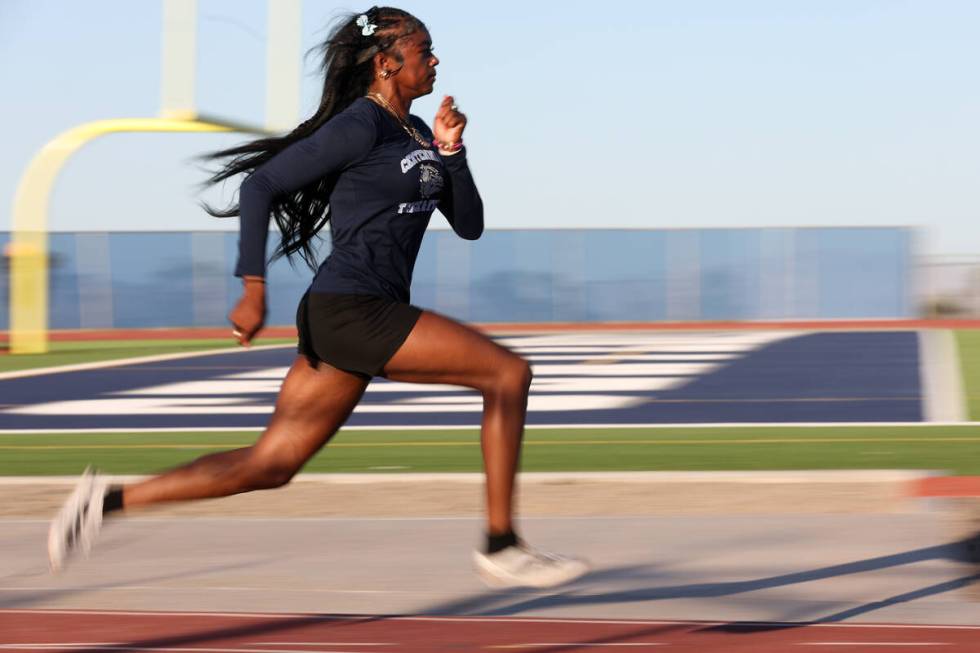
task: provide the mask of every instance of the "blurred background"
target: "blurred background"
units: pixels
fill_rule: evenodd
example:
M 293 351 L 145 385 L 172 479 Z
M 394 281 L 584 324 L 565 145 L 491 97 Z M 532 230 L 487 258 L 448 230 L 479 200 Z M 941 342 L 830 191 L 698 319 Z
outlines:
M 462 556 L 479 533 L 482 396 L 465 388 L 374 380 L 332 445 L 313 457 L 289 489 L 154 512 L 218 518 L 119 522 L 100 554 L 57 583 L 48 578 L 40 542 L 73 477 L 89 464 L 111 475 L 152 474 L 208 452 L 248 446 L 269 421 L 283 376 L 295 359 L 294 313 L 313 271 L 278 260 L 269 270 L 269 320 L 258 347 L 242 350 L 230 336 L 225 315 L 237 299 L 237 219 L 212 219 L 198 204 L 234 202 L 240 179 L 207 190 L 201 156 L 264 132 L 287 131 L 314 111 L 322 85 L 316 50 L 336 18 L 369 8 L 326 0 L 0 0 L 0 533 L 5 562 L 0 607 L 376 614 L 536 615 L 623 619 L 696 619 L 700 634 L 788 638 L 787 622 L 959 623 L 980 626 L 980 610 L 956 593 L 977 584 L 976 568 L 963 568 L 961 546 L 980 526 L 980 321 L 889 322 L 921 317 L 980 317 L 980 3 L 975 0 L 628 0 L 621 3 L 407 0 L 400 5 L 427 22 L 441 63 L 436 93 L 416 101 L 412 112 L 430 121 L 443 94 L 452 94 L 466 115 L 469 162 L 485 202 L 488 231 L 476 242 L 462 241 L 435 213 L 416 267 L 412 302 L 478 324 L 534 365 L 522 468 L 521 506 L 531 541 L 596 560 L 598 573 L 560 593 L 482 593 Z M 214 648 L 229 630 L 199 624 L 197 639 L 158 621 L 125 645 L 144 650 L 163 642 Z M 28 637 L 127 643 L 123 625 L 89 637 L 51 610 Z M 244 626 L 256 645 L 285 637 L 289 619 L 272 627 Z M 677 629 L 634 625 L 634 637 L 672 637 Z M 520 650 L 571 650 L 551 638 Z M 580 646 L 630 645 L 597 634 Z M 316 625 L 294 620 L 309 648 Z M 719 626 L 728 621 L 754 621 L 746 632 Z M 448 646 L 467 646 L 430 624 Z M 328 624 L 327 640 L 351 635 Z
M 441 63 L 437 93 L 416 102 L 412 111 L 429 121 L 442 94 L 453 93 L 471 121 L 466 133 L 472 167 L 486 204 L 489 233 L 475 244 L 455 239 L 438 213 L 423 247 L 413 289 L 414 303 L 478 322 L 627 321 L 962 316 L 980 313 L 980 241 L 977 172 L 980 167 L 980 43 L 976 38 L 980 4 L 966 0 L 629 2 L 614 8 L 588 2 L 463 4 L 433 0 L 402 3 L 429 25 Z M 317 48 L 336 16 L 367 8 L 320 0 L 94 0 L 87 2 L 4 0 L 0 4 L 0 119 L 7 128 L 0 160 L 0 330 L 8 329 L 10 248 L 14 195 L 32 158 L 59 133 L 94 120 L 154 116 L 175 108 L 272 131 L 293 125 L 311 113 L 320 96 Z M 117 133 L 90 141 L 65 162 L 50 193 L 50 326 L 55 329 L 221 325 L 239 284 L 229 275 L 235 259 L 237 220 L 215 220 L 197 206 L 201 200 L 222 204 L 234 198 L 238 182 L 202 191 L 205 172 L 197 156 L 248 137 L 241 134 Z M 280 261 L 271 270 L 271 324 L 288 324 L 312 272 Z M 179 16 L 193 15 L 176 56 L 166 45 L 167 28 Z M 174 74 L 184 74 L 185 96 L 173 99 Z

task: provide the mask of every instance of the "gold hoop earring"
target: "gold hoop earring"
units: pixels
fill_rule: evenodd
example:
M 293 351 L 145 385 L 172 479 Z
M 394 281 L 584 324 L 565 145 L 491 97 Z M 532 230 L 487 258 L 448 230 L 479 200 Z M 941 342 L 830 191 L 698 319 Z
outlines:
M 387 70 L 383 70 L 379 72 L 378 76 L 382 79 L 387 79 L 391 76 L 391 72 Z

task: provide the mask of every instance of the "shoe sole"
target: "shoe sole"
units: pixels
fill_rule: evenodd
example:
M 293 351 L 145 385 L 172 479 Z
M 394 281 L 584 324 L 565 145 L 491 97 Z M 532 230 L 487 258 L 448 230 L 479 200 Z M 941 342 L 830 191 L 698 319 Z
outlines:
M 516 577 L 506 574 L 498 574 L 490 570 L 483 567 L 477 567 L 476 571 L 479 578 L 488 586 L 495 589 L 516 588 L 525 588 L 544 589 L 556 587 L 569 583 L 578 579 L 585 575 L 590 569 L 586 566 L 577 573 L 554 582 L 548 583 L 531 583 L 517 579 Z
M 48 560 L 51 573 L 58 573 L 64 570 L 69 559 L 73 556 L 79 547 L 84 548 L 80 542 L 75 543 L 74 550 L 68 546 L 65 537 L 62 517 L 65 512 L 74 513 L 78 512 L 83 497 L 91 494 L 95 480 L 91 467 L 87 467 L 84 471 L 75 487 L 58 512 L 49 528 L 48 539 Z M 83 515 L 82 519 L 86 520 L 90 518 Z

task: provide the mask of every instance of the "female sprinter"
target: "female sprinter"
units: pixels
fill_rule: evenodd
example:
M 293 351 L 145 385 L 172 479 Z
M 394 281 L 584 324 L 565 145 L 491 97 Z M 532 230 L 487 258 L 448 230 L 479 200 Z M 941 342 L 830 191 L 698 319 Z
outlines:
M 409 112 L 413 99 L 432 93 L 438 62 L 425 24 L 403 10 L 375 7 L 338 23 L 323 46 L 323 95 L 316 113 L 284 137 L 261 139 L 211 155 L 226 162 L 210 181 L 219 182 L 244 173 L 238 205 L 213 215 L 240 216 L 239 256 L 235 274 L 243 279 L 243 296 L 229 315 L 236 339 L 245 346 L 261 331 L 266 314 L 265 257 L 269 220 L 274 217 L 282 235 L 276 256 L 297 254 L 316 268 L 311 240 L 329 218 L 333 250 L 319 268 L 298 309 L 299 351 L 282 385 L 271 420 L 258 441 L 250 447 L 208 455 L 159 476 L 130 485 L 109 487 L 100 476 L 87 472 L 50 527 L 49 552 L 52 569 L 61 569 L 73 551 L 89 552 L 105 515 L 157 503 L 217 497 L 283 486 L 330 440 L 354 409 L 374 375 L 405 382 L 461 385 L 481 391 L 483 402 L 481 441 L 486 479 L 487 535 L 485 548 L 473 554 L 479 575 L 490 585 L 546 587 L 570 581 L 587 571 L 584 561 L 534 550 L 514 533 L 513 500 L 531 373 L 528 362 L 465 325 L 409 304 L 409 288 L 418 251 L 433 210 L 438 207 L 460 238 L 477 239 L 483 231 L 483 206 L 468 167 L 462 136 L 467 120 L 448 96 L 439 105 L 432 128 Z

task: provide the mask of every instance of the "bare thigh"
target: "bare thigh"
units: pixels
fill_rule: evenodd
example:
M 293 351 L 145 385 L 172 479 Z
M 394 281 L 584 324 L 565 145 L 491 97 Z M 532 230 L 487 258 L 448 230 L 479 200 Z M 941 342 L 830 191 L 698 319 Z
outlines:
M 393 380 L 417 383 L 450 384 L 474 388 L 482 391 L 493 390 L 503 381 L 507 381 L 515 377 L 529 376 L 530 371 L 526 362 L 519 356 L 472 328 L 438 314 L 425 310 L 406 341 L 384 368 L 385 376 Z
M 315 368 L 311 367 L 305 357 L 297 355 L 280 389 L 273 415 L 266 430 L 254 446 L 254 455 L 260 457 L 273 456 L 285 462 L 292 461 L 298 466 L 317 452 L 341 427 L 356 406 L 366 389 L 368 381 L 358 376 L 321 363 Z
M 385 368 L 386 376 L 395 380 L 417 383 L 435 383 L 457 385 L 478 389 L 483 397 L 483 413 L 481 425 L 481 441 L 486 477 L 488 532 L 500 534 L 512 531 L 513 500 L 531 377 L 530 367 L 525 360 L 473 329 L 437 314 L 424 311 L 409 337 Z
M 278 487 L 288 482 L 313 455 L 327 442 L 346 420 L 364 392 L 367 382 L 358 377 L 323 364 L 314 369 L 303 357 L 297 357 L 284 381 L 277 400 L 274 413 L 266 430 L 253 446 L 207 455 L 170 471 L 124 488 L 124 502 L 127 508 L 163 502 L 178 501 L 225 496 L 252 490 Z

